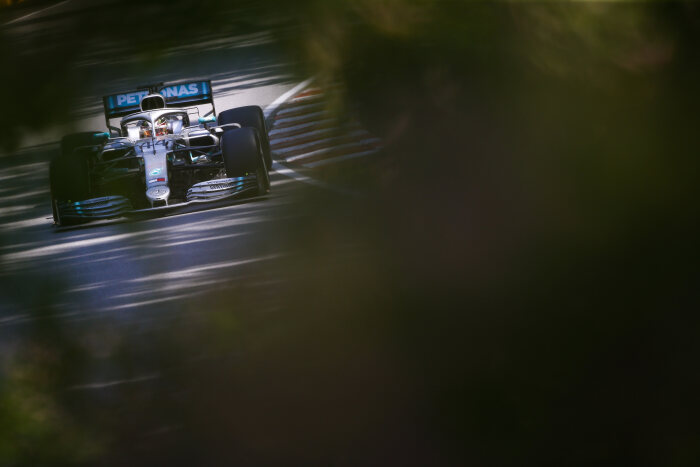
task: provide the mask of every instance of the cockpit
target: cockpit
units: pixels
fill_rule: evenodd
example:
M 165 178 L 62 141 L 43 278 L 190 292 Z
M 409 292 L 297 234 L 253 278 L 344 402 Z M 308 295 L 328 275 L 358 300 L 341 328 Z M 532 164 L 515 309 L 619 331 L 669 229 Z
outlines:
M 151 137 L 153 135 L 151 122 L 146 119 L 133 119 L 127 122 L 122 122 L 122 134 L 128 136 L 128 138 L 132 140 L 136 140 Z
M 122 134 L 133 140 L 163 136 L 182 133 L 183 128 L 189 126 L 189 118 L 186 112 L 179 111 L 175 112 L 160 113 L 157 117 L 151 113 L 145 113 L 122 120 Z
M 177 134 L 181 133 L 184 127 L 189 126 L 189 122 L 186 113 L 171 113 L 160 116 L 154 122 L 156 136 L 161 136 L 169 134 Z

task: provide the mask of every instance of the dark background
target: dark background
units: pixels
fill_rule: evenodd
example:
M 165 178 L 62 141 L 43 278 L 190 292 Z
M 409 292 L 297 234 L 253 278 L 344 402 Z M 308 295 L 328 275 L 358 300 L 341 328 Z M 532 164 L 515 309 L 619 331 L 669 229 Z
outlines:
M 694 2 L 515 3 L 405 0 L 182 1 L 126 1 L 64 17 L 58 27 L 24 37 L 0 27 L 0 85 L 4 92 L 0 142 L 8 155 L 20 144 L 22 131 L 48 128 L 62 121 L 76 96 L 75 83 L 92 77 L 74 75 L 71 64 L 101 44 L 117 45 L 121 53 L 157 57 L 163 48 L 211 33 L 231 35 L 270 29 L 300 78 L 313 74 L 322 82 L 344 84 L 340 106 L 385 140 L 384 154 L 363 172 L 340 175 L 364 187 L 364 198 L 309 199 L 293 208 L 314 222 L 279 221 L 297 255 L 276 265 L 288 281 L 278 290 L 280 306 L 262 315 L 257 312 L 270 297 L 242 283 L 226 291 L 211 291 L 200 306 L 209 311 L 194 323 L 176 321 L 127 339 L 105 325 L 66 330 L 52 312 L 51 287 L 41 288 L 43 308 L 36 323 L 15 332 L 0 362 L 0 465 L 238 465 L 279 464 L 664 465 L 697 465 L 700 455 L 696 402 L 698 395 L 698 135 L 700 10 Z M 118 339 L 110 364 L 131 373 L 143 366 L 160 368 L 157 382 L 98 393 L 65 389 L 93 370 L 93 348 L 86 340 Z M 9 19 L 40 1 L 0 9 Z M 49 95 L 56 105 L 42 106 Z

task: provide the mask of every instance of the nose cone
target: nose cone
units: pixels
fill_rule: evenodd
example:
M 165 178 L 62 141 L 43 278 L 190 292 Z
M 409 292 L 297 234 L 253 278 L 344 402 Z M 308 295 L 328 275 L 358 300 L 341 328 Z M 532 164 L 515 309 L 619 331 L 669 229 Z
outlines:
M 166 205 L 170 194 L 170 190 L 168 186 L 162 185 L 149 188 L 146 192 L 146 196 L 150 202 L 152 206 L 162 205 Z

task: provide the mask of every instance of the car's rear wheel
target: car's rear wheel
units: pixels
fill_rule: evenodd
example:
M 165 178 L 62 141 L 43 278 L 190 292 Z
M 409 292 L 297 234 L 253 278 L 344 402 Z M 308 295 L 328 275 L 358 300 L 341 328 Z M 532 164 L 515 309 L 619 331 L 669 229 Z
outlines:
M 262 109 L 258 106 L 246 106 L 232 109 L 219 113 L 217 120 L 219 125 L 224 125 L 234 123 L 241 125 L 241 127 L 247 127 L 254 128 L 258 131 L 262 152 L 264 156 L 266 166 L 268 171 L 270 170 L 272 163 L 269 138 Z
M 226 132 L 222 135 L 221 146 L 226 172 L 228 177 L 240 177 L 255 174 L 257 179 L 258 187 L 257 195 L 262 195 L 270 191 L 270 183 L 267 168 L 263 154 L 257 130 L 253 128 L 242 128 Z

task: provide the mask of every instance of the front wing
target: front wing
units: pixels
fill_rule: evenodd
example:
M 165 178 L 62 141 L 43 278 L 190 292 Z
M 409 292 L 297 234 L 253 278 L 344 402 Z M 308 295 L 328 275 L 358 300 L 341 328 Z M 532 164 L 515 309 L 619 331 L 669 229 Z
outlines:
M 73 202 L 57 202 L 56 207 L 60 223 L 67 221 L 84 221 L 113 218 L 131 214 L 136 214 L 154 212 L 160 212 L 190 205 L 196 203 L 210 202 L 240 197 L 244 195 L 255 193 L 259 187 L 256 175 L 248 175 L 241 177 L 209 180 L 195 184 L 187 191 L 185 202 L 158 207 L 134 210 L 129 199 L 123 196 L 108 196 Z

